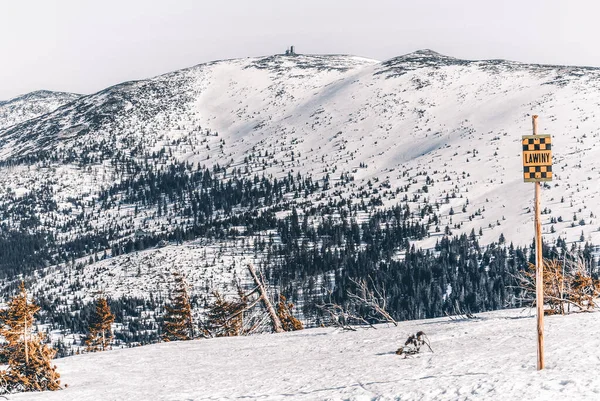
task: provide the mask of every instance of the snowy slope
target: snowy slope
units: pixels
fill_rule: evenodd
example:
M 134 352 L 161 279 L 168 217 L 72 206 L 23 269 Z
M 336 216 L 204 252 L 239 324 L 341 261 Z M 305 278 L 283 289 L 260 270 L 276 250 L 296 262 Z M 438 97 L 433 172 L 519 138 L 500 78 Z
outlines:
M 71 102 L 79 97 L 77 94 L 40 90 L 16 97 L 6 101 L 0 101 L 0 129 L 2 129 L 28 120 L 48 113 L 67 103 Z
M 68 389 L 59 392 L 15 395 L 9 398 L 16 400 L 239 400 L 403 400 L 520 400 L 525 399 L 548 400 L 596 400 L 600 398 L 600 384 L 596 372 L 600 357 L 600 339 L 597 335 L 600 319 L 599 313 L 583 313 L 564 317 L 554 316 L 546 318 L 546 371 L 536 372 L 535 318 L 526 311 L 509 310 L 501 312 L 486 313 L 473 320 L 451 321 L 446 318 L 421 321 L 402 322 L 398 327 L 342 332 L 332 329 L 314 329 L 288 334 L 225 338 L 159 344 L 137 348 L 74 356 L 55 361 Z M 429 336 L 434 353 L 428 352 L 406 359 L 393 354 L 407 337 L 421 329 Z
M 459 232 L 483 229 L 482 243 L 496 241 L 502 232 L 508 240 L 522 245 L 531 242 L 531 185 L 522 183 L 519 136 L 530 133 L 530 114 L 539 113 L 541 131 L 554 134 L 555 180 L 551 190 L 545 191 L 545 204 L 552 212 L 545 215 L 544 231 L 550 232 L 549 218 L 562 216 L 563 222 L 555 224 L 554 238 L 561 236 L 571 242 L 579 239 L 582 229 L 587 240 L 598 242 L 596 215 L 600 214 L 599 193 L 591 183 L 597 176 L 598 150 L 593 146 L 599 134 L 596 107 L 600 102 L 600 70 L 591 68 L 531 65 L 505 61 L 463 61 L 428 51 L 420 51 L 379 63 L 350 56 L 276 56 L 222 61 L 205 64 L 147 80 L 122 84 L 80 99 L 52 113 L 0 132 L 0 153 L 5 160 L 54 148 L 82 157 L 87 145 L 127 151 L 135 146 L 150 152 L 166 146 L 175 158 L 209 166 L 215 163 L 241 168 L 247 155 L 254 155 L 254 170 L 277 177 L 298 172 L 318 178 L 330 174 L 334 180 L 346 172 L 355 178 L 354 189 L 346 189 L 341 196 L 351 197 L 370 180 L 379 180 L 375 188 L 391 187 L 390 194 L 383 199 L 385 205 L 395 204 L 394 189 L 408 185 L 408 196 L 417 196 L 417 206 L 425 201 L 441 203 L 441 227 L 460 225 Z M 80 186 L 58 188 L 55 198 L 60 202 L 92 192 L 108 181 L 96 181 L 95 187 Z M 93 174 L 78 171 L 84 182 L 101 175 L 112 177 L 103 166 L 91 165 Z M 448 217 L 449 208 L 461 210 L 468 198 L 468 211 Z M 420 193 L 427 175 L 434 181 L 426 194 Z M 22 173 L 10 174 L 5 180 L 22 180 Z M 446 205 L 444 200 L 447 195 L 457 195 Z M 578 217 L 575 227 L 570 226 L 575 213 Z M 436 238 L 421 245 L 431 247 Z M 478 209 L 482 214 L 470 219 Z M 58 186 L 64 180 L 57 175 Z M 580 218 L 587 224 L 580 228 Z
M 208 283 L 232 283 L 233 272 L 243 276 L 243 261 L 259 259 L 230 239 L 137 252 L 112 258 L 110 245 L 134 238 L 137 229 L 166 236 L 177 227 L 192 224 L 169 204 L 169 215 L 157 216 L 156 205 L 124 203 L 120 192 L 104 203 L 98 201 L 103 190 L 128 178 L 130 165 L 167 170 L 172 163 L 183 161 L 199 166 L 223 165 L 230 176 L 235 168 L 248 178 L 256 175 L 279 179 L 299 173 L 316 181 L 331 177 L 331 188 L 312 195 L 285 200 L 302 208 L 318 208 L 340 199 L 350 199 L 355 204 L 380 199 L 384 207 L 398 205 L 405 197 L 416 220 L 428 221 L 430 214 L 420 218 L 418 211 L 431 204 L 440 222 L 430 228 L 430 237 L 414 242 L 416 247 L 432 248 L 448 225 L 453 234 L 476 232 L 482 245 L 497 241 L 501 234 L 517 245 L 529 244 L 533 235 L 532 186 L 522 182 L 520 136 L 531 132 L 531 113 L 540 114 L 540 132 L 554 135 L 555 180 L 543 190 L 543 230 L 547 242 L 560 236 L 573 244 L 581 239 L 599 244 L 600 191 L 595 183 L 600 172 L 600 150 L 595 145 L 600 134 L 600 68 L 534 65 L 501 60 L 467 61 L 424 50 L 381 62 L 348 55 L 324 55 L 274 56 L 215 61 L 149 79 L 123 83 L 77 99 L 35 118 L 0 129 L 0 223 L 13 230 L 37 228 L 63 241 L 115 231 L 116 240 L 104 248 L 75 261 L 87 264 L 78 271 L 72 262 L 50 266 L 32 277 L 34 292 L 88 299 L 98 290 L 115 297 L 126 294 L 148 294 L 149 288 L 159 292 L 166 273 L 178 267 L 194 278 L 193 287 L 200 289 Z M 245 243 L 250 248 L 269 234 L 261 231 Z M 353 217 L 360 221 L 379 205 Z M 151 159 L 152 154 L 164 154 L 162 159 Z M 218 279 L 198 276 L 201 271 Z M 353 179 L 342 183 L 342 174 Z
M 255 256 L 250 243 L 245 244 L 240 240 L 220 243 L 206 240 L 198 240 L 179 245 L 171 245 L 123 255 L 106 259 L 84 266 L 78 270 L 52 266 L 43 272 L 45 283 L 51 281 L 52 285 L 44 286 L 43 290 L 36 292 L 34 296 L 54 296 L 65 301 L 74 297 L 87 301 L 93 301 L 96 291 L 106 292 L 113 299 L 125 296 L 145 298 L 151 294 L 159 298 L 167 298 L 173 281 L 173 273 L 182 273 L 190 284 L 190 291 L 194 294 L 208 295 L 212 289 L 230 289 L 239 277 L 245 285 L 246 267 L 248 263 L 258 264 L 260 259 Z M 81 288 L 71 287 L 66 294 L 64 288 L 83 278 L 86 285 Z

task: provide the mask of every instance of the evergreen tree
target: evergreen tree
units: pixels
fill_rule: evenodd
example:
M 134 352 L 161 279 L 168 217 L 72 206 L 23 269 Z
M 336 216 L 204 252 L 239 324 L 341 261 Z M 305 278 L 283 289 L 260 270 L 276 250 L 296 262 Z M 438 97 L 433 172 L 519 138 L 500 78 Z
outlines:
M 115 319 L 114 315 L 111 311 L 108 305 L 106 298 L 102 297 L 97 300 L 95 312 L 90 323 L 88 336 L 85 342 L 87 347 L 87 351 L 94 352 L 102 350 L 103 351 L 107 349 L 113 338 L 111 326 Z
M 187 285 L 183 276 L 176 272 L 174 275 L 175 284 L 175 288 L 171 296 L 171 305 L 165 305 L 166 315 L 164 318 L 163 329 L 163 339 L 165 341 L 190 340 L 194 338 L 194 333 L 191 306 Z
M 244 311 L 248 304 L 246 297 L 240 291 L 240 298 L 235 300 L 229 301 L 224 298 L 219 292 L 212 292 L 215 298 L 214 302 L 210 305 L 207 315 L 207 323 L 206 328 L 208 332 L 207 335 L 217 337 L 223 337 L 238 336 L 243 334 L 244 324 Z
M 24 283 L 21 281 L 20 292 L 9 303 L 7 309 L 0 311 L 0 335 L 7 341 L 0 352 L 2 359 L 8 361 L 6 369 L 0 371 L 0 393 L 9 393 L 21 391 L 33 391 L 56 390 L 60 389 L 60 376 L 51 362 L 56 352 L 46 344 L 44 344 L 44 334 L 33 332 L 34 315 L 40 308 L 33 303 L 28 301 Z
M 277 306 L 277 313 L 282 323 L 283 329 L 286 331 L 292 331 L 301 330 L 304 328 L 302 322 L 293 315 L 292 311 L 294 307 L 293 303 L 288 303 L 286 298 L 282 295 L 280 295 L 280 300 Z

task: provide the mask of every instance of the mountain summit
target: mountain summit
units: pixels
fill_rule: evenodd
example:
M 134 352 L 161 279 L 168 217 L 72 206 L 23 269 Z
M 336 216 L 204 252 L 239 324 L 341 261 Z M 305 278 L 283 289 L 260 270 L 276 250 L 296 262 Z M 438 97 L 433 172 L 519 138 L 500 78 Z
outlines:
M 410 58 L 452 58 L 454 57 L 447 56 L 430 49 L 421 49 L 404 55 L 399 57 Z

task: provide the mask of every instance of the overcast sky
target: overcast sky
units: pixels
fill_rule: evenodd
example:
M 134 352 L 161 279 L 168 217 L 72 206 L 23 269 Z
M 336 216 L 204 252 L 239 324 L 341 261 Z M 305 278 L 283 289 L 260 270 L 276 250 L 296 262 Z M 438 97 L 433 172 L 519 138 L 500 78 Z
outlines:
M 120 82 L 149 77 L 211 60 L 282 53 L 292 43 L 300 53 L 349 53 L 383 60 L 419 49 L 429 48 L 451 56 L 470 59 L 501 58 L 527 62 L 600 66 L 598 2 L 569 0 L 456 0 L 294 0 L 176 0 L 166 1 L 144 0 L 0 0 L 0 100 L 39 89 L 91 93 Z

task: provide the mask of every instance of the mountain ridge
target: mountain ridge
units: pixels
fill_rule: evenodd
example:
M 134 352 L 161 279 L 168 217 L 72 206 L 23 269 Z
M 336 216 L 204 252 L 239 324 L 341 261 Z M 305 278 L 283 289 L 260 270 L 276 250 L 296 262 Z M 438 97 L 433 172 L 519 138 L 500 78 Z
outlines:
M 209 129 L 219 131 L 227 130 L 232 140 L 240 140 L 248 135 L 253 136 L 264 127 L 272 133 L 289 129 L 296 130 L 309 123 L 316 129 L 322 122 L 319 118 L 323 104 L 338 109 L 344 96 L 354 110 L 348 113 L 342 108 L 338 111 L 347 114 L 346 121 L 337 119 L 341 124 L 362 125 L 351 114 L 363 113 L 373 123 L 382 117 L 366 114 L 366 109 L 358 102 L 352 100 L 353 94 L 362 79 L 368 85 L 380 86 L 379 93 L 389 97 L 393 86 L 401 90 L 393 95 L 397 98 L 410 89 L 415 94 L 429 87 L 426 97 L 434 90 L 441 94 L 445 93 L 444 86 L 434 82 L 450 79 L 459 80 L 478 74 L 495 80 L 499 85 L 498 73 L 512 74 L 523 80 L 525 74 L 531 74 L 533 79 L 540 79 L 538 90 L 547 85 L 562 87 L 572 82 L 575 86 L 580 76 L 572 73 L 579 67 L 560 68 L 503 61 L 500 71 L 496 61 L 482 66 L 481 61 L 464 61 L 424 49 L 379 63 L 354 56 L 272 56 L 209 62 L 144 80 L 125 82 L 85 96 L 49 113 L 3 129 L 0 133 L 0 153 L 6 161 L 43 149 L 71 146 L 76 153 L 89 133 L 115 126 L 115 119 L 134 114 L 137 120 L 150 122 L 158 112 L 168 119 L 181 118 L 183 109 L 189 115 L 197 114 L 195 124 L 210 125 Z M 228 81 L 242 91 L 253 93 L 254 102 L 263 103 L 269 110 L 248 103 L 238 110 L 230 106 L 229 116 L 213 108 L 216 103 L 232 104 L 229 96 L 238 96 L 235 88 L 225 95 L 221 87 L 215 86 Z M 435 139 L 419 134 L 411 149 L 403 149 L 394 158 L 406 162 L 435 150 L 441 144 L 439 131 Z M 377 95 L 370 102 L 381 112 L 387 113 L 385 119 L 395 118 L 389 110 L 398 108 L 399 103 L 382 103 L 384 98 Z M 231 74 L 244 74 L 254 68 L 258 73 L 250 73 L 260 84 L 246 88 L 243 81 L 231 81 Z M 435 108 L 450 108 L 471 118 L 469 110 L 460 111 L 460 103 L 450 103 L 442 97 Z M 400 83 L 391 82 L 389 89 L 377 80 L 378 74 L 390 79 L 407 75 L 411 78 Z M 415 103 L 414 108 L 400 112 L 416 115 L 415 123 L 430 112 Z M 426 128 L 449 131 L 457 129 L 444 123 Z M 320 71 L 324 76 L 332 75 L 321 83 L 313 74 Z M 483 95 L 487 91 L 493 96 L 499 96 L 489 88 L 478 89 Z M 185 159 L 197 163 L 204 161 L 193 155 Z M 466 85 L 459 96 L 472 96 Z M 390 123 L 383 133 L 397 130 Z M 443 60 L 441 64 L 430 64 L 432 59 Z M 246 147 L 247 137 L 236 146 Z M 311 84 L 315 92 L 311 95 L 306 90 Z M 427 106 L 428 100 L 415 99 Z M 144 146 L 144 138 L 139 137 L 140 146 Z M 519 91 L 527 91 L 528 87 L 520 87 Z M 269 106 L 263 99 L 272 99 Z M 448 68 L 458 68 L 463 70 L 455 71 Z M 518 128 L 523 133 L 527 133 L 526 129 Z M 592 78 L 598 78 L 595 70 Z M 379 132 L 385 126 L 379 124 Z M 295 128 L 288 125 L 294 121 Z M 138 113 L 144 107 L 149 109 Z M 437 118 L 442 115 L 435 111 Z
M 65 92 L 57 92 L 45 90 L 38 90 L 14 97 L 5 101 L 0 101 L 0 129 L 2 129 L 19 124 L 26 121 L 46 114 L 65 104 L 75 100 L 81 96 L 77 94 Z
M 84 96 L 81 94 L 71 92 L 57 91 L 48 90 L 44 89 L 40 89 L 33 91 L 29 92 L 15 96 L 6 100 L 0 100 L 0 106 L 14 101 L 21 100 L 29 100 L 42 97 L 47 97 L 59 95 L 73 96 L 75 97 Z

